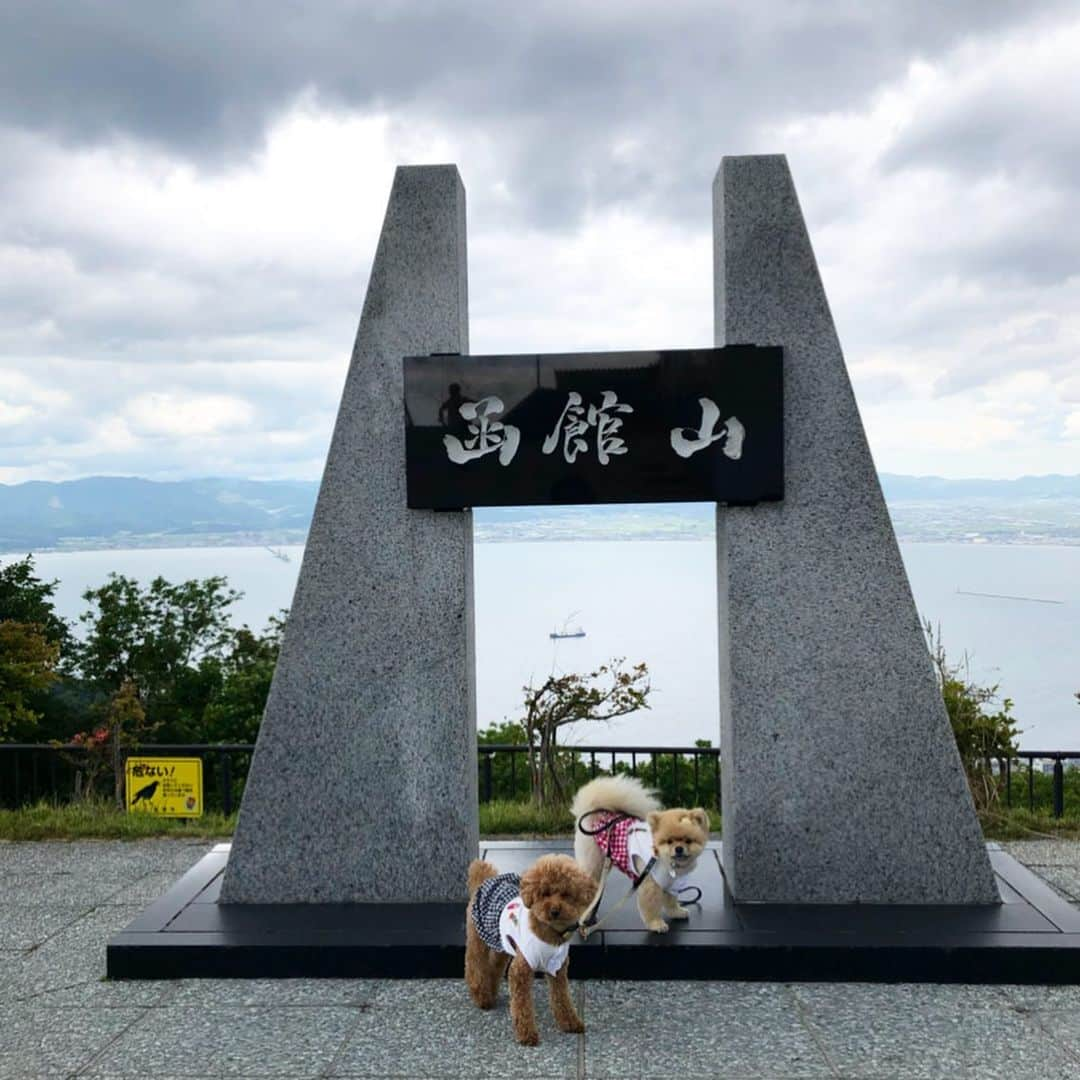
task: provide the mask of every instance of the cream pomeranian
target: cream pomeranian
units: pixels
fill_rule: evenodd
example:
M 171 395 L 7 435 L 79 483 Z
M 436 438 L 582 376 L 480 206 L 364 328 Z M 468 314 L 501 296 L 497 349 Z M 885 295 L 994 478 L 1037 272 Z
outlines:
M 689 914 L 676 898 L 708 842 L 709 818 L 704 808 L 662 810 L 656 797 L 635 778 L 628 776 L 599 777 L 577 790 L 570 809 L 575 820 L 575 860 L 594 880 L 599 881 L 607 858 L 632 880 L 636 880 L 655 857 L 654 865 L 637 889 L 638 908 L 645 926 L 653 932 L 667 932 L 669 919 L 686 919 Z

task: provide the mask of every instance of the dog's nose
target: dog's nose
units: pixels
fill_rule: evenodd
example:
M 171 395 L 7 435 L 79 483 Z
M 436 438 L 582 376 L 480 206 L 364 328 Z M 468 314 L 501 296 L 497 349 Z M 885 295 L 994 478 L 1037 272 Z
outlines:
M 561 910 L 559 906 L 553 906 L 550 910 L 550 917 L 556 919 L 560 916 Z
M 684 848 L 681 846 L 675 846 L 675 854 L 678 856 L 682 856 L 684 853 Z

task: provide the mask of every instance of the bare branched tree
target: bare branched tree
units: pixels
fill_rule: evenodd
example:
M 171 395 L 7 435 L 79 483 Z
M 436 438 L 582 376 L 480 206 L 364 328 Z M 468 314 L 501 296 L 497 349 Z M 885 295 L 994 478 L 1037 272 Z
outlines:
M 537 806 L 566 803 L 568 796 L 559 761 L 557 740 L 559 729 L 569 724 L 587 721 L 607 721 L 648 707 L 647 698 L 651 690 L 647 667 L 644 662 L 624 670 L 625 658 L 614 658 L 590 673 L 550 674 L 538 688 L 531 685 L 522 688 L 525 695 L 523 725 L 528 741 L 532 796 Z

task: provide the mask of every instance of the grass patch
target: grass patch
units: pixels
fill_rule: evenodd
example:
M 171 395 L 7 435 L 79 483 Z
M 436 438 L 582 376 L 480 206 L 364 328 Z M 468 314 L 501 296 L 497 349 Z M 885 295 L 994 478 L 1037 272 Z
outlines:
M 0 839 L 14 841 L 104 839 L 133 840 L 154 837 L 170 837 L 212 839 L 232 836 L 237 815 L 225 816 L 219 813 L 206 813 L 202 818 L 184 819 L 165 818 L 145 813 L 129 813 L 117 811 L 112 804 L 105 802 L 86 802 L 58 805 L 43 802 L 16 810 L 0 810 Z
M 487 837 L 529 837 L 572 836 L 574 823 L 567 808 L 537 808 L 528 802 L 493 801 L 488 803 L 481 803 L 479 809 L 481 835 Z M 713 832 L 719 832 L 721 819 L 718 812 L 710 810 L 710 827 Z
M 1080 817 L 1068 815 L 1058 819 L 1047 813 L 1030 812 L 1026 809 L 1016 808 L 1010 810 L 982 812 L 979 816 L 985 838 L 992 840 L 1080 839 Z
M 568 808 L 538 808 L 527 802 L 493 801 L 479 805 L 480 834 L 485 837 L 514 836 L 536 837 L 543 836 L 570 835 L 574 826 Z
M 227 817 L 219 813 L 207 813 L 202 818 L 185 820 L 159 817 L 151 814 L 118 812 L 109 802 L 76 803 L 59 805 L 43 802 L 16 810 L 0 810 L 0 840 L 17 841 L 102 839 L 132 840 L 155 837 L 210 839 L 230 838 L 235 828 L 236 813 Z M 536 808 L 529 802 L 492 801 L 479 806 L 480 832 L 483 837 L 568 837 L 572 835 L 573 821 L 567 808 Z M 711 811 L 712 830 L 720 831 L 720 815 Z
M 236 814 L 206 813 L 202 818 L 185 820 L 116 811 L 109 802 L 58 804 L 43 802 L 16 810 L 0 810 L 0 840 L 19 841 L 97 839 L 133 840 L 156 837 L 207 839 L 230 839 L 236 824 Z M 479 805 L 480 834 L 485 837 L 571 837 L 574 824 L 566 808 L 537 808 L 528 802 L 495 801 Z M 1080 816 L 1071 814 L 1058 820 L 1047 814 L 1018 808 L 980 814 L 983 831 L 988 840 L 1013 840 L 1054 838 L 1080 840 Z M 714 833 L 721 832 L 720 814 L 710 809 L 711 828 Z

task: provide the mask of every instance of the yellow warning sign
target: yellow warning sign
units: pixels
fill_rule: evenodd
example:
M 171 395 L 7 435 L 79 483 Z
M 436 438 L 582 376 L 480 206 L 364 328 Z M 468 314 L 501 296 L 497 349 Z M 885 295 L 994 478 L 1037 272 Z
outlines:
M 202 758 L 128 757 L 126 764 L 126 803 L 129 812 L 142 812 L 173 817 L 197 817 L 203 814 Z

